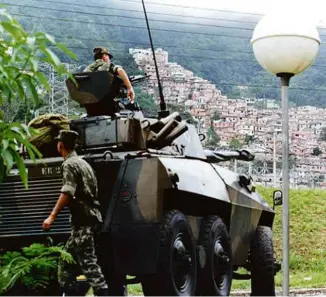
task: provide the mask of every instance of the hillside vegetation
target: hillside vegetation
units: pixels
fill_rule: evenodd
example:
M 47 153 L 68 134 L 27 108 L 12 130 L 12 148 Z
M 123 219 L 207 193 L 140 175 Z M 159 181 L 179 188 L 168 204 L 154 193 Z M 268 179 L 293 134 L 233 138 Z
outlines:
M 207 79 L 216 84 L 217 88 L 230 98 L 248 97 L 280 99 L 279 80 L 261 68 L 254 56 L 251 48 L 250 41 L 255 24 L 259 21 L 260 16 L 193 9 L 183 9 L 179 7 L 150 4 L 149 0 L 145 1 L 155 49 L 160 47 L 169 52 L 169 61 L 178 63 L 202 77 Z M 131 47 L 150 48 L 149 38 L 141 2 L 110 1 L 97 1 L 91 0 L 86 2 L 68 1 L 53 1 L 25 0 L 7 0 L 9 11 L 15 14 L 28 30 L 49 32 L 61 41 L 65 41 L 69 46 L 79 57 L 79 63 L 84 64 L 91 62 L 92 56 L 91 50 L 94 46 L 103 45 L 108 46 L 113 53 L 115 62 L 125 66 L 128 70 L 129 58 L 128 49 Z M 312 105 L 326 107 L 325 69 L 326 65 L 326 47 L 321 43 L 319 54 L 313 66 L 301 74 L 293 78 L 289 91 L 290 100 L 299 105 Z M 319 29 L 322 40 L 326 29 Z

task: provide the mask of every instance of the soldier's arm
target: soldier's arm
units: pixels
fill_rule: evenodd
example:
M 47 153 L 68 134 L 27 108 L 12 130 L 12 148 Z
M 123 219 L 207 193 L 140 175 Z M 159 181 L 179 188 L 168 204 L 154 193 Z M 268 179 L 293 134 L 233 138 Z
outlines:
M 61 193 L 59 198 L 56 204 L 48 218 L 43 222 L 43 229 L 48 230 L 56 218 L 57 216 L 61 211 L 69 202 L 74 197 L 77 186 L 76 179 L 74 172 L 72 167 L 67 164 L 66 163 L 63 167 L 63 185 L 60 191 Z
M 57 216 L 61 211 L 69 202 L 72 198 L 69 194 L 65 193 L 61 193 L 61 194 L 56 204 L 48 218 L 43 222 L 43 228 L 44 230 L 48 230 L 55 220 Z
M 54 220 L 61 211 L 69 202 L 72 198 L 69 194 L 65 193 L 61 193 L 57 202 L 50 215 L 52 218 L 53 216 Z
M 123 68 L 119 67 L 117 70 L 117 71 L 119 75 L 122 79 L 124 83 L 127 88 L 128 93 L 128 97 L 129 97 L 131 101 L 133 101 L 135 97 L 135 94 L 132 86 L 127 74 Z

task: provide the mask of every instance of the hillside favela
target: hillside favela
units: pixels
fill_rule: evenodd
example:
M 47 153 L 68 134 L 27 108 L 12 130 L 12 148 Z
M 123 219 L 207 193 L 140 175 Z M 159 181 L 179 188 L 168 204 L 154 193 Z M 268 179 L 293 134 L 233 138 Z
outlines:
M 215 148 L 227 149 L 231 148 L 238 149 L 248 149 L 254 152 L 256 157 L 253 164 L 247 164 L 238 162 L 228 165 L 240 172 L 252 175 L 257 183 L 276 187 L 280 185 L 281 177 L 281 164 L 282 160 L 281 141 L 282 134 L 281 123 L 281 112 L 280 101 L 266 98 L 229 98 L 221 93 L 218 87 L 209 81 L 197 76 L 192 72 L 174 62 L 169 61 L 169 53 L 161 49 L 157 49 L 155 53 L 159 70 L 159 74 L 162 78 L 162 84 L 166 102 L 181 105 L 194 119 L 199 132 L 206 135 L 208 143 L 213 132 L 217 136 L 210 143 Z M 326 165 L 324 161 L 326 157 L 326 109 L 311 106 L 290 107 L 289 114 L 290 158 L 290 173 L 291 187 L 295 188 L 302 187 L 326 187 L 325 177 L 326 171 Z M 133 57 L 139 69 L 150 75 L 147 85 L 142 89 L 152 95 L 158 102 L 157 81 L 152 51 L 148 49 L 138 49 L 130 48 L 129 52 Z

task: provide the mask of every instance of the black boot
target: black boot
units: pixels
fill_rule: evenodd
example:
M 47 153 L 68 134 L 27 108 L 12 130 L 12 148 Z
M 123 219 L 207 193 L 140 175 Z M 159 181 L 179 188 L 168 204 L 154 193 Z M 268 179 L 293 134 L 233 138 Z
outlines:
M 61 297 L 62 296 L 79 296 L 79 295 L 75 289 L 67 289 L 63 290 Z
M 109 296 L 108 289 L 109 288 L 102 288 L 95 291 L 94 289 L 94 292 L 95 296 Z

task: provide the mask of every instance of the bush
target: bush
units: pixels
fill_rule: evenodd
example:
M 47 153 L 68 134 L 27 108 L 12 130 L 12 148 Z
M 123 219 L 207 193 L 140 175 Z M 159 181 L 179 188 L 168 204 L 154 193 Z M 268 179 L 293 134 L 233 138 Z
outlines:
M 0 295 L 6 294 L 7 295 L 47 295 L 46 292 L 50 292 L 50 295 L 55 295 L 55 291 L 58 287 L 57 279 L 58 261 L 60 258 L 64 261 L 71 263 L 74 261 L 72 257 L 61 245 L 48 247 L 42 244 L 34 243 L 28 247 L 24 247 L 21 252 L 15 251 L 11 251 L 7 252 L 0 257 Z

